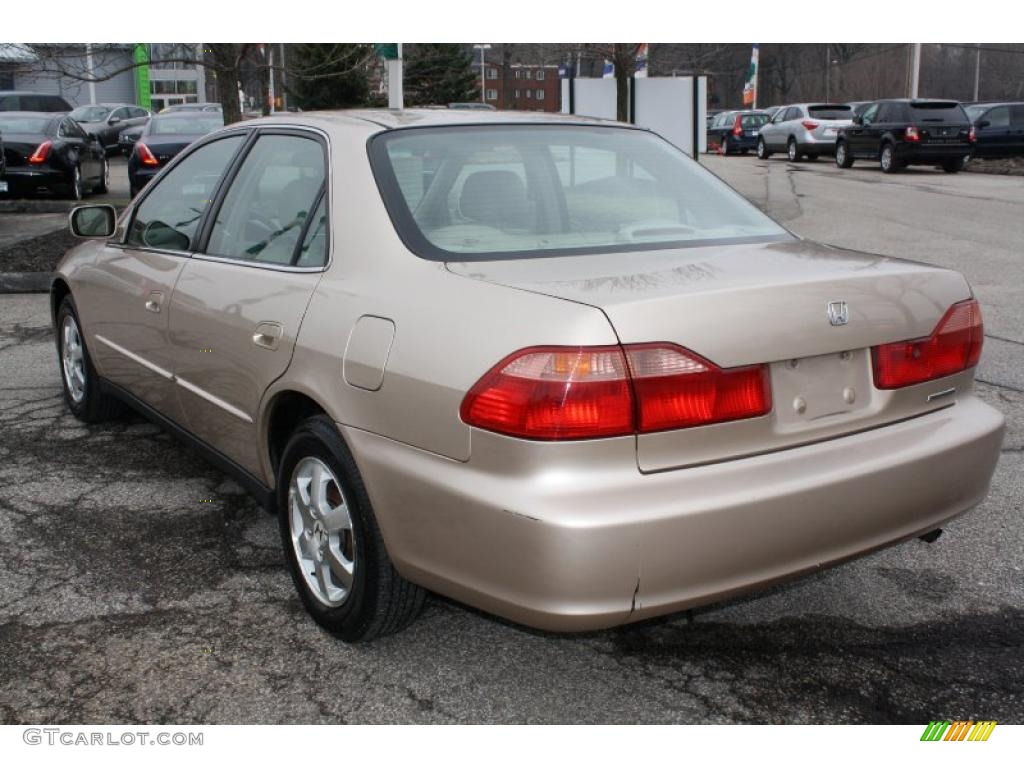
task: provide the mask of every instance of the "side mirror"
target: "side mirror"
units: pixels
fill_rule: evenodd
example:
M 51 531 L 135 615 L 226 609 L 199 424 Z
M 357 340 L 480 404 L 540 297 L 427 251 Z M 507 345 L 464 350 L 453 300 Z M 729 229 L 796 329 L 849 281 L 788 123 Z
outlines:
M 113 125 L 120 123 L 122 121 L 120 117 L 112 116 L 108 119 L 108 124 Z
M 75 237 L 90 239 L 104 239 L 113 235 L 116 227 L 116 212 L 112 205 L 90 205 L 75 207 L 70 214 L 69 221 L 71 232 Z
M 982 129 L 990 126 L 991 122 L 988 120 L 982 120 L 977 123 L 977 128 Z
M 863 125 L 864 123 L 863 117 L 860 115 L 854 115 L 851 120 L 853 124 L 858 125 Z

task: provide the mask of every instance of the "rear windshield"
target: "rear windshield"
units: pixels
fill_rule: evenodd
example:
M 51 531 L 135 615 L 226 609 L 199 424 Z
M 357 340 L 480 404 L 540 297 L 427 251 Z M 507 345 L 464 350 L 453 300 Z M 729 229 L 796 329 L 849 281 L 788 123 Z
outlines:
M 371 144 L 371 160 L 388 209 L 403 241 L 419 256 L 439 260 L 468 260 L 619 252 L 696 245 L 790 239 L 788 233 L 718 179 L 661 138 L 640 130 L 582 126 L 507 126 L 503 125 L 396 130 L 379 134 Z
M 810 117 L 824 120 L 831 119 L 850 119 L 853 115 L 853 109 L 848 105 L 812 105 L 808 107 L 808 112 Z
M 917 122 L 968 122 L 968 118 L 961 105 L 955 102 L 933 102 L 915 103 L 911 102 L 909 106 L 912 119 Z
M 110 114 L 111 110 L 105 107 L 91 106 L 79 107 L 72 111 L 69 116 L 76 121 L 92 122 L 104 120 Z
M 48 117 L 26 116 L 19 116 L 8 114 L 0 113 L 0 135 L 8 133 L 25 133 L 40 134 L 45 133 L 46 129 L 52 118 Z
M 184 116 L 179 114 L 172 117 L 156 117 L 151 121 L 150 134 L 155 135 L 201 135 L 217 129 L 224 125 L 222 117 L 213 115 L 201 114 Z
M 767 114 L 762 113 L 758 114 L 743 115 L 741 118 L 741 125 L 745 128 L 754 128 L 759 127 L 768 122 L 769 118 Z

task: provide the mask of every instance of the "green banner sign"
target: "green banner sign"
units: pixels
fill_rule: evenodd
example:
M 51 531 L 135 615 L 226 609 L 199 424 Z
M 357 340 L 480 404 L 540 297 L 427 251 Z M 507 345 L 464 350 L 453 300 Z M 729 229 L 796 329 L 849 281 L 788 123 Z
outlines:
M 136 65 L 135 71 L 136 85 L 137 103 L 141 106 L 147 109 L 151 109 L 151 97 L 148 48 L 146 44 L 137 43 L 134 48 L 133 58 Z

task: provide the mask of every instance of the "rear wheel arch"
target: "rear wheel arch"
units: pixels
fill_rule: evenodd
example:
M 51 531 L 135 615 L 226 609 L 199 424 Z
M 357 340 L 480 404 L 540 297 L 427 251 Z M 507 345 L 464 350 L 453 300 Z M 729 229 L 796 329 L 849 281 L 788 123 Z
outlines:
M 275 478 L 285 446 L 296 427 L 310 417 L 318 415 L 328 415 L 327 410 L 311 396 L 297 390 L 284 389 L 273 395 L 265 410 L 263 435 L 265 440 L 265 450 L 271 472 Z

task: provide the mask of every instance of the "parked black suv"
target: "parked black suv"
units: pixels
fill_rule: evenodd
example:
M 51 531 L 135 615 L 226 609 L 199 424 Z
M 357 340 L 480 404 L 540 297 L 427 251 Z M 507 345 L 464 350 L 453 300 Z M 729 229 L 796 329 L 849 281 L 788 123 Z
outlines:
M 908 165 L 928 165 L 937 166 L 950 173 L 958 172 L 974 148 L 975 134 L 973 125 L 961 105 L 956 101 L 893 99 L 875 102 L 853 118 L 853 124 L 840 129 L 837 137 L 836 164 L 843 168 L 850 168 L 856 159 L 877 160 L 883 172 L 893 173 Z

